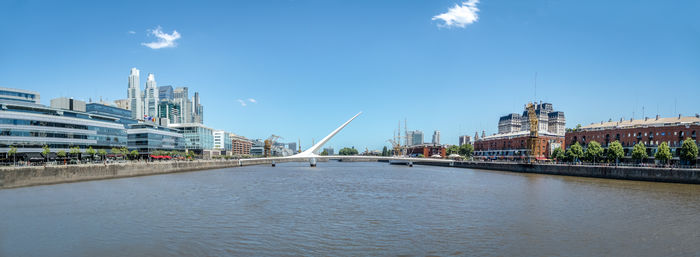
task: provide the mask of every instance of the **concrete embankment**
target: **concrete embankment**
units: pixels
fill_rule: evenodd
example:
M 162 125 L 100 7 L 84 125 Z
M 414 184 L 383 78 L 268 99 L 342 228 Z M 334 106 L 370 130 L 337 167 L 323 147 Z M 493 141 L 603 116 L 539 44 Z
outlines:
M 0 189 L 40 185 L 83 181 L 105 179 L 152 175 L 200 170 L 224 168 L 246 165 L 250 165 L 263 164 L 264 162 L 257 163 L 253 161 L 241 163 L 236 160 L 230 160 L 228 161 L 192 161 L 170 162 L 150 162 L 102 164 L 67 165 L 41 166 L 13 167 L 5 167 L 0 169 Z
M 491 170 L 556 175 L 618 179 L 677 183 L 700 184 L 700 170 L 696 169 L 668 168 L 642 167 L 608 166 L 568 165 L 552 164 L 539 164 L 535 165 L 531 164 L 513 163 L 485 162 L 455 162 L 453 163 L 425 162 L 418 161 L 413 163 L 417 165 L 426 165 Z

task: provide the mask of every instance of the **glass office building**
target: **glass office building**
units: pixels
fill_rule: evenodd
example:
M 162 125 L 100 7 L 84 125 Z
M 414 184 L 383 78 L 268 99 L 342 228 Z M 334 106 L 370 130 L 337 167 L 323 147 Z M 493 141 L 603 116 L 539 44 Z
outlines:
M 0 100 L 7 100 L 23 102 L 38 104 L 40 103 L 40 96 L 38 92 L 26 90 L 18 89 L 4 88 L 0 87 Z
M 117 122 L 122 124 L 126 127 L 131 124 L 135 124 L 139 122 L 135 119 L 132 119 L 132 111 L 130 110 L 120 108 L 113 106 L 106 105 L 98 103 L 87 103 L 86 106 L 86 112 L 91 114 L 95 114 L 117 118 Z
M 195 123 L 183 123 L 181 124 L 172 124 L 168 125 L 168 127 L 176 130 L 183 135 L 185 142 L 185 147 L 188 151 L 192 151 L 198 154 L 202 154 L 206 150 L 212 150 L 214 145 L 213 134 L 213 130 L 201 124 Z
M 88 148 L 109 150 L 114 147 L 127 147 L 127 135 L 123 124 L 119 123 L 117 118 L 95 114 L 57 109 L 30 102 L 0 99 L 0 152 L 6 153 L 12 146 L 16 147 L 19 153 L 28 152 L 41 152 L 44 145 L 48 146 L 53 153 L 62 150 L 68 152 L 70 147 L 77 147 L 84 151 Z
M 137 150 L 140 155 L 147 155 L 152 154 L 156 151 L 171 151 L 175 150 L 180 151 L 185 151 L 185 141 L 183 135 L 177 132 L 177 130 L 158 126 L 154 124 L 144 123 L 138 124 L 131 124 L 127 130 L 128 138 L 128 147 L 130 151 Z

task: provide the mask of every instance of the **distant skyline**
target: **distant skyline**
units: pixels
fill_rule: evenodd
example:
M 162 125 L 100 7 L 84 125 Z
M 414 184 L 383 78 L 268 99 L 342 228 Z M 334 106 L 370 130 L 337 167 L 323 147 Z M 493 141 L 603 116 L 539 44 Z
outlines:
M 144 74 L 154 73 L 159 85 L 185 86 L 200 93 L 208 127 L 230 131 L 254 139 L 276 134 L 283 137 L 282 142 L 297 142 L 298 138 L 305 149 L 361 110 L 362 114 L 325 146 L 381 149 L 404 118 L 408 120 L 408 130 L 422 130 L 427 136 L 440 129 L 440 143 L 458 144 L 458 136 L 497 132 L 498 116 L 522 112 L 524 104 L 533 100 L 550 102 L 566 115 L 568 128 L 602 121 L 656 116 L 690 116 L 700 112 L 700 20 L 695 17 L 700 5 L 698 1 L 530 1 L 298 1 L 254 1 L 196 2 L 142 1 L 3 1 L 0 6 L 0 86 L 38 91 L 44 104 L 57 97 L 113 100 L 126 99 L 130 69 L 137 68 Z M 139 85 L 144 89 L 146 76 Z

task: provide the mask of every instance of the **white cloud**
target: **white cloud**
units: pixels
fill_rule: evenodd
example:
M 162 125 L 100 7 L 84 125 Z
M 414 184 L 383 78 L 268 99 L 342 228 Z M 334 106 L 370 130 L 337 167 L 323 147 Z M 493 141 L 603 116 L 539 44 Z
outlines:
M 158 38 L 158 40 L 154 42 L 146 43 L 140 43 L 143 45 L 152 49 L 156 49 L 174 47 L 176 46 L 175 40 L 179 39 L 182 36 L 178 32 L 174 30 L 171 34 L 164 33 L 159 25 L 158 27 L 153 30 L 149 30 L 150 34 Z
M 440 20 L 444 21 L 444 24 L 438 24 L 438 26 L 443 27 L 458 27 L 463 28 L 470 24 L 475 23 L 478 19 L 478 12 L 479 10 L 476 5 L 479 3 L 479 0 L 469 0 L 469 1 L 458 4 L 451 8 L 445 13 L 440 14 L 433 17 L 432 20 Z
M 131 30 L 127 32 L 130 34 L 135 34 L 136 32 Z
M 249 98 L 248 101 L 252 103 L 257 103 L 257 101 L 255 99 L 251 98 Z
M 247 105 L 245 101 L 240 99 L 236 100 L 241 104 L 241 106 L 245 107 Z

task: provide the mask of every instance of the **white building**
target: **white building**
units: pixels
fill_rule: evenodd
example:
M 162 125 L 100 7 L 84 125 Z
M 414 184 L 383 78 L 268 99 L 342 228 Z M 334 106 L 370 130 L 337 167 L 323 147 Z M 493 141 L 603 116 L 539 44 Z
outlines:
M 143 104 L 141 96 L 142 93 L 140 89 L 140 79 L 139 75 L 140 71 L 136 68 L 132 68 L 130 74 L 128 82 L 128 90 L 127 95 L 130 102 L 130 106 L 132 111 L 132 119 L 143 119 Z
M 440 132 L 439 130 L 435 130 L 433 135 L 432 138 L 432 143 L 435 144 L 439 145 L 440 143 Z
M 158 117 L 159 92 L 157 88 L 156 82 L 152 73 L 148 74 L 145 90 L 144 92 L 143 105 L 143 115 L 153 117 Z M 142 115 L 141 119 L 143 119 Z

